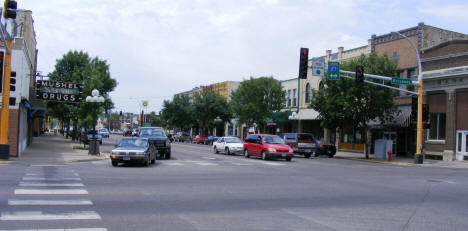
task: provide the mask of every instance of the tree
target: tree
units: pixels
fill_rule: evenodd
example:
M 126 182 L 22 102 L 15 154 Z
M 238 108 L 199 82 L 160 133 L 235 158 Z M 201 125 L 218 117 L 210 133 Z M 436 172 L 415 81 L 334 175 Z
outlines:
M 205 92 L 195 94 L 192 107 L 194 108 L 192 113 L 193 117 L 199 126 L 207 129 L 216 126 L 216 124 L 223 124 L 230 121 L 232 118 L 232 113 L 230 105 L 227 102 L 227 100 L 218 94 L 210 91 L 203 91 Z
M 273 112 L 281 110 L 283 106 L 285 95 L 280 82 L 272 77 L 266 77 L 254 78 L 252 77 L 248 80 L 244 80 L 240 85 L 238 89 L 232 92 L 231 97 L 231 104 L 234 115 L 238 118 L 240 123 L 244 123 L 251 127 L 255 123 L 264 128 L 268 119 L 272 118 Z
M 368 128 L 367 122 L 378 118 L 382 123 L 392 120 L 397 109 L 394 103 L 394 97 L 397 96 L 397 92 L 390 89 L 370 84 L 357 85 L 354 80 L 343 78 L 338 81 L 323 78 L 324 88 L 317 90 L 313 90 L 310 107 L 318 112 L 322 127 L 332 129 L 349 127 L 362 130 L 364 135 Z M 387 76 L 396 76 L 397 66 L 396 62 L 390 60 L 387 55 L 379 56 L 375 54 L 369 55 L 362 55 L 357 59 L 347 62 L 341 63 L 341 69 L 354 72 L 357 65 L 364 66 L 365 73 Z M 366 158 L 368 153 L 366 149 Z
M 70 51 L 57 61 L 54 71 L 48 74 L 51 81 L 71 82 L 84 84 L 83 92 L 81 96 L 83 99 L 90 94 L 93 89 L 98 89 L 100 93 L 105 99 L 103 106 L 105 111 L 107 111 L 113 108 L 113 103 L 109 97 L 108 93 L 112 91 L 116 87 L 117 83 L 115 79 L 111 78 L 109 70 L 109 66 L 105 60 L 102 60 L 97 57 L 91 59 L 86 52 Z M 67 130 L 72 120 L 74 124 L 75 129 L 79 126 L 90 128 L 93 124 L 92 113 L 96 106 L 86 102 L 74 103 L 53 102 L 49 101 L 47 104 L 49 113 L 65 123 Z
M 175 95 L 172 100 L 173 101 L 168 100 L 164 100 L 162 109 L 160 115 L 162 121 L 166 124 L 170 126 L 174 126 L 182 129 L 186 129 L 191 127 L 193 123 L 192 116 L 192 108 L 187 95 Z

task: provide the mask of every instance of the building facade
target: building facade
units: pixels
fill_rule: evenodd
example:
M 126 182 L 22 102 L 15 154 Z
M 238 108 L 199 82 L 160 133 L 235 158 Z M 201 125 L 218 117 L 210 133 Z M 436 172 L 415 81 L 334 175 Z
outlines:
M 15 20 L 11 20 L 7 26 L 13 29 L 8 32 L 10 32 L 13 38 L 12 49 L 11 69 L 12 73 L 16 73 L 16 77 L 15 89 L 10 91 L 9 121 L 8 136 L 8 143 L 10 147 L 10 157 L 19 157 L 24 149 L 32 142 L 32 137 L 34 129 L 34 112 L 30 102 L 30 97 L 35 98 L 35 94 L 31 95 L 31 89 L 35 88 L 35 77 L 37 59 L 36 38 L 32 16 L 32 12 L 28 10 L 17 10 L 17 16 Z M 0 50 L 5 54 L 6 52 L 5 47 L 1 43 Z
M 442 157 L 446 160 L 464 160 L 468 159 L 468 39 L 462 40 L 454 40 L 442 43 L 436 46 L 422 50 L 423 87 L 425 103 L 429 104 L 429 120 L 430 126 L 423 134 L 424 145 L 423 154 L 426 156 L 437 156 Z

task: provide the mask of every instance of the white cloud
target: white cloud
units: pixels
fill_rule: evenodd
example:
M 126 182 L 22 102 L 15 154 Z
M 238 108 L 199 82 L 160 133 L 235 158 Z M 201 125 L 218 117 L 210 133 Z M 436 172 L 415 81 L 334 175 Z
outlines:
M 453 4 L 435 5 L 422 7 L 422 8 L 418 10 L 418 11 L 422 13 L 431 15 L 442 18 L 446 20 L 453 21 L 468 21 L 468 16 L 467 11 L 468 7 L 468 3 L 463 3 L 465 4 Z

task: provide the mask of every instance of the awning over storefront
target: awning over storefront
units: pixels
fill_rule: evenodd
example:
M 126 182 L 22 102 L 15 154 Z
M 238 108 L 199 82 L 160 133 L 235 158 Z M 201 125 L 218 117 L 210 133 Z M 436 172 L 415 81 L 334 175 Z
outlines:
M 293 112 L 289 118 L 291 120 L 315 120 L 318 118 L 319 114 L 318 112 L 312 109 L 302 109 L 298 111 L 300 112 L 299 113 Z
M 274 112 L 272 116 L 273 117 L 269 119 L 268 118 L 266 122 L 269 123 L 284 123 L 289 122 L 288 117 L 291 115 L 292 111 L 280 111 L 278 112 Z
M 371 128 L 376 129 L 383 128 L 384 126 L 403 127 L 409 127 L 411 123 L 411 106 L 409 105 L 406 105 L 402 106 L 398 106 L 398 108 L 397 112 L 395 112 L 393 121 L 388 122 L 384 124 L 383 125 L 379 119 L 378 119 L 370 121 L 368 124 Z

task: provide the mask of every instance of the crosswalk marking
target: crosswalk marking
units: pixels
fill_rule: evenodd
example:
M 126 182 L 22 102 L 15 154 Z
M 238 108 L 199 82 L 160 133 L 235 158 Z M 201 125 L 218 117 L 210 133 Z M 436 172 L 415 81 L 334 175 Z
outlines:
M 0 230 L 1 231 L 107 231 L 107 229 L 105 228 L 79 228 L 75 229 L 30 229 L 12 230 Z
M 84 199 L 68 200 L 25 200 L 15 199 L 11 199 L 9 200 L 8 201 L 8 205 L 14 206 L 25 205 L 93 205 L 92 201 Z
M 40 194 L 44 195 L 49 194 L 88 194 L 88 192 L 87 190 L 79 189 L 15 189 L 14 193 L 17 194 Z
M 196 164 L 204 166 L 214 166 L 219 165 L 215 163 L 205 162 L 197 162 L 199 163 L 194 163 Z
M 65 220 L 86 219 L 101 219 L 100 215 L 93 211 L 81 211 L 62 213 L 44 213 L 41 211 L 29 211 L 27 212 L 5 212 L 1 213 L 0 220 L 6 221 L 21 220 Z
M 36 165 L 31 165 L 31 167 L 62 167 L 67 165 L 63 165 L 55 164 L 57 165 L 45 164 L 40 164 Z
M 253 164 L 247 163 L 238 163 L 234 162 L 231 164 L 241 166 L 250 166 Z
M 39 177 L 23 177 L 23 180 L 31 180 L 44 181 L 48 180 L 46 181 L 81 181 L 81 178 L 77 178 L 73 177 L 69 178 L 55 178 Z
M 172 166 L 182 166 L 185 164 L 175 162 L 173 163 L 166 163 L 167 165 Z
M 51 187 L 55 186 L 72 187 L 82 187 L 84 186 L 83 183 L 49 183 L 31 182 L 21 182 L 20 181 L 19 186 L 24 187 L 36 187 L 34 186 L 45 187 L 43 186 L 47 187 L 51 186 Z

